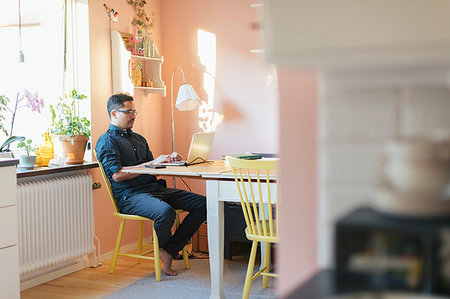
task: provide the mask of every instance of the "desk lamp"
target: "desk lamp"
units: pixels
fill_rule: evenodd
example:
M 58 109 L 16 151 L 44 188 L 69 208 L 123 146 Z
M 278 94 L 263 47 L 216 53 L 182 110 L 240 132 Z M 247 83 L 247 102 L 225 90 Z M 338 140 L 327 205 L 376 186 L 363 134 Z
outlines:
M 197 109 L 201 105 L 201 101 L 192 86 L 186 83 L 183 70 L 179 66 L 173 69 L 171 80 L 171 119 L 172 141 L 172 152 L 176 151 L 174 147 L 175 146 L 174 135 L 175 135 L 174 130 L 174 118 L 173 113 L 174 109 L 173 90 L 173 80 L 175 71 L 178 69 L 181 71 L 183 83 L 179 88 L 176 102 L 175 106 L 178 110 L 183 111 L 191 111 Z

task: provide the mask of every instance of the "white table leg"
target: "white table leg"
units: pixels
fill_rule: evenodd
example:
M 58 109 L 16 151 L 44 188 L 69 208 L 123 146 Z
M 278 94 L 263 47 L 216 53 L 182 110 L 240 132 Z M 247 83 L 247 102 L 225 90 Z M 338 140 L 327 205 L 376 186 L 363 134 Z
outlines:
M 211 279 L 211 299 L 220 299 L 224 298 L 223 281 L 223 266 L 224 230 L 224 207 L 223 202 L 219 201 L 219 181 L 210 180 L 206 182 L 207 212 L 208 245 L 209 249 L 209 255 Z

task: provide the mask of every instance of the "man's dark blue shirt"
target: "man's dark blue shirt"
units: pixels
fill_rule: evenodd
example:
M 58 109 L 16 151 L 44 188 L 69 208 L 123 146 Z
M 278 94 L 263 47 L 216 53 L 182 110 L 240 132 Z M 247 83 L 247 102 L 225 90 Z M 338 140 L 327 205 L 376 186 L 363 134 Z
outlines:
M 119 207 L 121 207 L 120 201 L 125 198 L 140 193 L 149 193 L 161 191 L 164 187 L 159 184 L 155 176 L 149 175 L 140 175 L 135 178 L 119 182 L 115 182 L 112 178 L 113 174 L 119 171 L 122 167 L 138 165 L 145 162 L 152 161 L 154 158 L 144 137 L 131 131 L 131 129 L 123 130 L 111 124 L 110 123 L 109 129 L 103 134 L 99 138 L 96 145 L 97 159 L 102 165 L 107 176 L 110 180 L 113 193 Z

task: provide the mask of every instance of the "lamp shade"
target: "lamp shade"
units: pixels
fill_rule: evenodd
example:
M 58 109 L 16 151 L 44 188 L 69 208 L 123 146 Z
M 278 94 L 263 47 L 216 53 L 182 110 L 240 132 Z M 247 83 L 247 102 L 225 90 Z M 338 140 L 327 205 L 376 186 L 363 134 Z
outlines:
M 189 111 L 193 110 L 197 108 L 201 105 L 201 101 L 200 99 L 191 85 L 185 83 L 185 84 L 181 85 L 179 89 L 175 106 L 178 110 L 183 111 Z

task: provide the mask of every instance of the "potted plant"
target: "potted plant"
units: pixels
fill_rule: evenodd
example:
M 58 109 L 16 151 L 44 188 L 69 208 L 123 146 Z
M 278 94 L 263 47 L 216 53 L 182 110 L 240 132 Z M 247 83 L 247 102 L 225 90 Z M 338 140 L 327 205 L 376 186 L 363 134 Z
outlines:
M 9 98 L 4 95 L 0 95 L 0 131 L 4 133 L 8 137 L 6 141 L 0 146 L 0 157 L 12 157 L 12 153 L 9 149 L 10 144 L 16 141 L 22 141 L 26 138 L 22 136 L 14 136 L 13 133 L 14 126 L 17 112 L 20 108 L 27 107 L 31 109 L 31 111 L 36 111 L 40 114 L 40 109 L 44 107 L 44 102 L 40 97 L 39 99 L 38 93 L 33 94 L 26 89 L 23 94 L 17 93 L 15 101 L 11 102 Z M 8 113 L 11 117 L 10 130 L 6 130 L 4 122 Z M 12 104 L 12 107 L 9 105 Z
M 19 167 L 31 169 L 34 168 L 37 156 L 32 154 L 34 151 L 34 147 L 30 144 L 32 144 L 32 140 L 30 139 L 25 140 L 27 141 L 22 141 L 18 143 L 17 148 L 24 148 L 26 151 L 26 155 L 20 155 L 19 158 Z
M 87 143 L 91 135 L 90 122 L 87 117 L 80 116 L 79 106 L 81 101 L 87 98 L 84 94 L 80 94 L 75 89 L 64 95 L 64 97 L 60 97 L 56 106 L 50 105 L 50 109 L 52 117 L 52 123 L 49 132 L 53 135 L 58 136 L 58 140 L 61 142 L 64 154 L 70 159 L 65 164 L 82 164 L 84 161 L 84 155 Z

